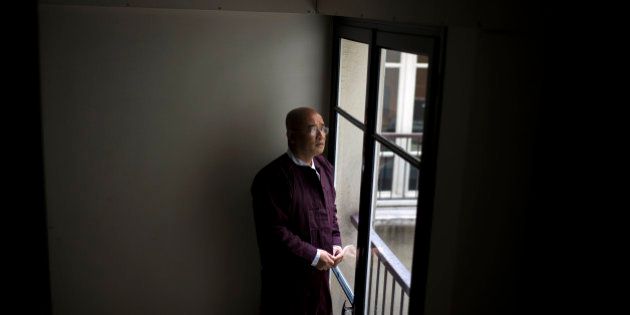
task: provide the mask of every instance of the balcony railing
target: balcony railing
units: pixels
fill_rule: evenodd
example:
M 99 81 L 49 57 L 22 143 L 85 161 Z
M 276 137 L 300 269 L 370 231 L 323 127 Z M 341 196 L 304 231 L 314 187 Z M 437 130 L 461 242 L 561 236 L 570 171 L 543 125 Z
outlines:
M 373 309 L 373 314 L 395 314 L 394 309 L 398 310 L 401 315 L 406 309 L 405 302 L 409 297 L 411 279 L 411 275 L 409 271 L 375 232 L 372 229 L 371 234 L 372 251 L 371 270 L 369 281 L 370 292 L 367 294 L 370 298 L 367 313 L 370 314 L 370 310 Z M 391 293 L 388 292 L 388 274 L 393 278 L 389 281 L 391 284 Z M 377 276 L 374 278 L 375 272 Z M 389 309 L 388 313 L 385 312 Z
M 386 147 L 381 145 L 381 150 L 379 154 L 380 162 L 389 161 L 391 167 L 389 176 L 385 176 L 385 173 L 379 173 L 378 180 L 378 186 L 376 194 L 377 201 L 386 201 L 390 200 L 395 201 L 402 200 L 417 199 L 418 172 L 408 163 L 401 163 L 395 162 L 396 154 Z M 422 154 L 422 133 L 391 133 L 385 132 L 380 135 L 402 149 L 410 155 L 419 160 Z M 386 163 L 379 166 L 384 168 Z M 385 171 L 382 168 L 379 172 Z
M 377 233 L 371 230 L 370 236 L 372 249 L 371 270 L 369 279 L 368 304 L 367 314 L 405 314 L 408 310 L 408 304 L 411 280 L 411 273 L 380 237 Z M 336 266 L 333 271 L 351 306 L 354 302 L 354 295 L 343 274 Z M 356 229 L 358 226 L 358 214 L 351 215 L 351 221 Z
M 399 133 L 387 132 L 383 132 L 379 134 L 384 138 L 395 144 L 410 154 L 418 158 L 420 158 L 422 150 L 423 133 Z M 382 151 L 385 152 L 391 152 L 389 151 Z

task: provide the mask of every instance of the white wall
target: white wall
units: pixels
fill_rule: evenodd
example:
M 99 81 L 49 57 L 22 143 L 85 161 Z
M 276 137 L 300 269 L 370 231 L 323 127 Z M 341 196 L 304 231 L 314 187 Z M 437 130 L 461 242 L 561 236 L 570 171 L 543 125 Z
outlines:
M 329 99 L 330 19 L 321 16 L 279 13 L 255 13 L 216 11 L 40 5 L 40 31 L 42 110 L 52 298 L 54 314 L 250 314 L 256 312 L 259 296 L 258 255 L 250 204 L 249 186 L 256 171 L 285 150 L 284 116 L 289 109 L 303 104 L 327 109 Z

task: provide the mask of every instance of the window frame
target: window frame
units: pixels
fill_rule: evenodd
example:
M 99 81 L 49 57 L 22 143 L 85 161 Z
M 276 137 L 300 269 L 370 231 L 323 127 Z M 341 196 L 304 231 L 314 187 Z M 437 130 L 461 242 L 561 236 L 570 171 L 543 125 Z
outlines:
M 413 261 L 409 302 L 409 314 L 424 314 L 428 268 L 431 227 L 435 186 L 435 178 L 443 70 L 443 60 L 446 31 L 444 27 L 432 27 L 339 17 L 334 17 L 333 22 L 333 50 L 332 54 L 330 120 L 331 140 L 327 154 L 331 163 L 335 165 L 336 150 L 337 114 L 363 131 L 363 153 L 360 200 L 359 223 L 357 245 L 357 261 L 354 286 L 355 293 L 354 310 L 355 314 L 363 314 L 368 309 L 366 295 L 368 291 L 368 269 L 371 258 L 370 251 L 370 238 L 373 198 L 372 193 L 376 169 L 376 142 L 387 148 L 413 166 L 423 175 L 419 177 L 416 216 L 416 231 L 414 237 Z M 421 160 L 393 144 L 377 133 L 378 97 L 379 78 L 380 74 L 381 48 L 389 49 L 429 56 L 429 70 L 427 77 L 426 107 Z M 365 107 L 363 123 L 338 106 L 340 47 L 341 38 L 368 44 L 368 65 Z

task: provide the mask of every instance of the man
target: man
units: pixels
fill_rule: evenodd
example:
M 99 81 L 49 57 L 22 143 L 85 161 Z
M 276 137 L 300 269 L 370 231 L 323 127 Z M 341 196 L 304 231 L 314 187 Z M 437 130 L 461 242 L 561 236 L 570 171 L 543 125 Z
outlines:
M 262 297 L 261 310 L 263 314 L 332 314 L 332 309 L 329 282 L 329 269 L 340 263 L 343 258 L 339 228 L 337 222 L 336 213 L 333 166 L 322 156 L 328 131 L 321 116 L 313 108 L 301 107 L 288 112 L 286 120 L 288 151 L 263 168 L 256 176 L 252 185 L 253 207 L 261 259 Z

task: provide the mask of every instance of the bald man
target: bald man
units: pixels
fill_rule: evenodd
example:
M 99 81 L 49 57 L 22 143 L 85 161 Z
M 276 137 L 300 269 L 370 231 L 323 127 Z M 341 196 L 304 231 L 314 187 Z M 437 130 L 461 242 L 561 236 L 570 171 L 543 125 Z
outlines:
M 262 294 L 261 309 L 262 314 L 332 314 L 332 309 L 329 282 L 329 269 L 340 263 L 343 258 L 340 235 L 336 214 L 333 166 L 322 156 L 328 131 L 320 114 L 311 108 L 303 107 L 292 110 L 287 115 L 286 120 L 288 151 L 266 166 L 256 175 L 251 188 L 258 243 L 261 257 Z

